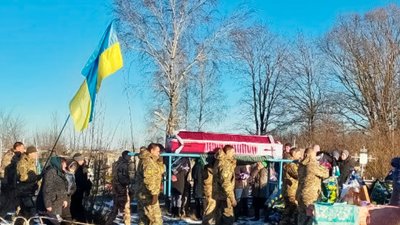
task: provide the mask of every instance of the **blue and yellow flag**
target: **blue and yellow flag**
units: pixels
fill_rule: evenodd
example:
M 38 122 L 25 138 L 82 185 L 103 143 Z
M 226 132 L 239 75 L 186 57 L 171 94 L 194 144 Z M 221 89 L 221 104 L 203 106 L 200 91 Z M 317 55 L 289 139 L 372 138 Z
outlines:
M 123 61 L 119 42 L 115 31 L 113 28 L 113 22 L 111 22 L 103 36 L 98 47 L 89 59 L 82 71 L 82 73 L 86 78 L 69 104 L 70 112 L 76 130 L 81 131 L 87 128 L 90 121 L 92 121 L 96 95 L 100 88 L 103 79 L 113 74 L 123 66 Z

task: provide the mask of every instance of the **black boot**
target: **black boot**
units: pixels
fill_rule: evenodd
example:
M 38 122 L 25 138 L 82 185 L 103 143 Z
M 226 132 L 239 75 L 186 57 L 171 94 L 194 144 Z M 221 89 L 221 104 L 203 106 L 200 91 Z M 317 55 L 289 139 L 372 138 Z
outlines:
M 177 217 L 180 218 L 181 218 L 183 214 L 181 210 L 181 207 L 177 207 Z

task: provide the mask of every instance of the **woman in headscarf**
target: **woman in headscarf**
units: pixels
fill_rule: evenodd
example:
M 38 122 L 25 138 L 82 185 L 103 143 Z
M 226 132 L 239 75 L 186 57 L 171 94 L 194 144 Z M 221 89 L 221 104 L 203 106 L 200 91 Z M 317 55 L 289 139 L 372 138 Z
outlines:
M 50 224 L 59 225 L 60 223 L 63 208 L 67 208 L 68 204 L 68 182 L 65 176 L 65 172 L 67 171 L 67 165 L 66 160 L 60 157 L 56 156 L 50 159 L 49 166 L 45 169 L 43 177 L 42 184 L 38 197 L 37 204 L 38 211 L 40 215 L 52 218 L 53 219 L 44 220 L 45 224 Z

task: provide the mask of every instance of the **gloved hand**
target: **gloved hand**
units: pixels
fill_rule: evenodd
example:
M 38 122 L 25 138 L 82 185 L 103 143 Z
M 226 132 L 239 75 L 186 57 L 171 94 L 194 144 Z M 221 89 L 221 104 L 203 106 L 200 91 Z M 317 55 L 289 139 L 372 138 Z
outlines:
M 235 198 L 236 197 L 231 197 L 230 199 L 232 206 L 232 207 L 236 207 L 237 206 L 237 202 Z
M 155 205 L 157 203 L 158 199 L 158 195 L 153 195 L 152 198 L 151 205 Z

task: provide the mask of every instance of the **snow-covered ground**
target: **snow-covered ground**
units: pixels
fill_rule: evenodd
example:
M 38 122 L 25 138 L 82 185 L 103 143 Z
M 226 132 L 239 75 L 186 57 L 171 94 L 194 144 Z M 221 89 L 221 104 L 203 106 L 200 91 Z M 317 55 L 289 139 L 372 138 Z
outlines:
M 181 219 L 173 218 L 163 215 L 163 220 L 164 224 L 169 225 L 190 225 L 201 224 L 201 221 L 198 221 L 187 218 Z M 257 221 L 251 221 L 251 218 L 242 218 L 238 220 L 240 221 L 234 223 L 234 225 L 272 225 L 269 223 L 265 223 L 261 220 Z M 138 223 L 138 219 L 137 214 L 133 214 L 131 218 L 131 220 L 132 224 L 136 224 Z M 118 217 L 115 221 L 117 225 L 123 225 L 122 218 Z

